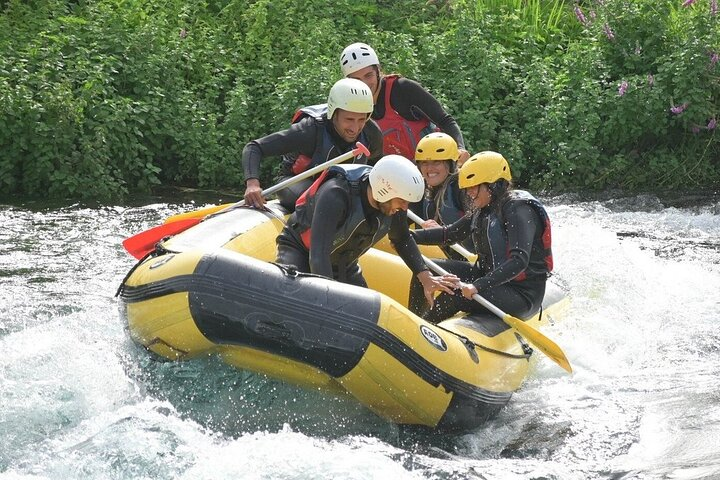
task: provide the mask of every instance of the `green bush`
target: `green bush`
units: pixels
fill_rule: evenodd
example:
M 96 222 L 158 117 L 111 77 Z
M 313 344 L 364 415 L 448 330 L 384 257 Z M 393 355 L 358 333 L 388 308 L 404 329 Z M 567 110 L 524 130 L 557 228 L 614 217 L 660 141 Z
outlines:
M 526 0 L 382 0 L 325 2 L 286 0 L 208 0 L 203 2 L 131 0 L 119 1 L 6 0 L 0 3 L 0 183 L 4 195 L 110 199 L 150 190 L 159 183 L 241 190 L 244 186 L 240 154 L 247 141 L 286 127 L 296 108 L 325 101 L 330 85 L 340 77 L 337 57 L 346 44 L 362 40 L 376 47 L 386 73 L 397 72 L 419 81 L 457 118 L 471 152 L 493 148 L 509 157 L 518 184 L 558 190 L 716 187 L 720 182 L 720 147 L 716 125 L 720 111 L 719 18 L 710 1 L 585 0 L 581 2 Z M 268 159 L 261 168 L 265 185 L 271 183 L 278 159 Z

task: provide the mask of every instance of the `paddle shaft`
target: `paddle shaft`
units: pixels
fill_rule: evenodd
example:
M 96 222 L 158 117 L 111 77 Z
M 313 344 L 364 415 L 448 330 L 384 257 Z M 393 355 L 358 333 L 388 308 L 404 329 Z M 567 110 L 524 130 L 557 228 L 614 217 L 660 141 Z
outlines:
M 322 164 L 316 166 L 266 189 L 262 190 L 261 195 L 266 197 L 298 182 L 314 175 L 333 165 L 344 161 L 360 154 L 370 155 L 369 151 L 362 143 L 356 142 L 356 148 L 349 152 L 329 160 Z M 219 214 L 230 209 L 244 205 L 246 201 L 242 200 L 235 203 L 219 205 L 208 207 L 194 211 L 177 214 L 167 218 L 164 223 L 169 223 L 190 218 L 200 218 L 212 216 Z
M 363 154 L 369 157 L 370 153 L 368 149 L 361 142 L 356 142 L 356 147 L 352 150 L 346 153 L 333 158 L 321 164 L 307 170 L 293 177 L 284 180 L 279 183 L 261 191 L 261 194 L 264 198 L 281 190 L 313 176 L 318 173 L 334 165 L 359 155 Z M 242 206 L 246 203 L 242 200 L 228 207 L 212 213 L 213 216 L 220 214 L 227 210 Z
M 210 210 L 212 215 L 216 215 L 232 209 L 232 208 L 244 205 L 244 200 L 220 209 L 216 206 L 198 210 L 195 216 L 182 215 L 176 220 L 183 220 L 157 226 L 134 235 L 126 239 L 121 243 L 130 254 L 139 259 L 155 250 L 157 243 L 167 237 L 181 232 L 195 225 L 211 215 L 206 213 Z M 370 153 L 366 146 L 357 141 L 355 148 L 349 152 L 338 156 L 262 191 L 264 197 L 312 176 L 334 165 L 359 155 L 363 154 L 369 157 Z

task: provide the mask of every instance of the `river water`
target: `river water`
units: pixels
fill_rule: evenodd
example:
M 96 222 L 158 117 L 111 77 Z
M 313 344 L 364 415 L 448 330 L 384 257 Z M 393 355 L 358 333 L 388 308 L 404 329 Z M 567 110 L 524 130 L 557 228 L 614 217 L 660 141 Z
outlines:
M 565 320 L 543 330 L 562 347 L 576 369 L 571 376 L 539 354 L 530 377 L 499 416 L 477 430 L 458 435 L 413 435 L 374 416 L 349 399 L 328 397 L 247 372 L 239 372 L 213 358 L 183 363 L 158 363 L 131 342 L 119 314 L 115 291 L 134 260 L 122 250 L 122 239 L 196 205 L 158 201 L 141 207 L 0 205 L 0 478 L 15 479 L 466 479 L 720 479 L 720 196 L 709 195 L 671 200 L 645 196 L 584 200 L 569 196 L 545 198 L 553 223 L 556 281 L 569 290 L 572 303 Z

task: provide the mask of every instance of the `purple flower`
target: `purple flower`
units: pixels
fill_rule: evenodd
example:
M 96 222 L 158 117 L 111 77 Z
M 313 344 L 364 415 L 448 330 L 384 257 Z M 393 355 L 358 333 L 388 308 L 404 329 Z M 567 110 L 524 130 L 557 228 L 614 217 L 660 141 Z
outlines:
M 184 28 L 180 30 L 179 35 L 182 39 L 186 38 L 187 34 L 187 32 L 185 28 Z
M 711 0 L 710 5 L 711 8 L 710 9 L 711 15 L 714 16 L 717 14 L 718 10 L 718 5 L 717 0 Z
M 615 37 L 614 33 L 610 27 L 608 23 L 605 23 L 603 27 L 603 30 L 607 38 L 612 41 Z
M 712 52 L 710 55 L 710 65 L 713 66 L 717 64 L 720 59 L 720 57 L 717 52 Z
M 700 132 L 700 127 L 696 125 L 693 125 L 691 128 L 692 133 L 697 134 Z
M 628 85 L 627 81 L 622 81 L 618 89 L 618 94 L 619 96 L 623 96 L 626 92 L 628 87 Z
M 685 0 L 682 5 L 682 7 L 687 7 L 691 5 L 696 1 L 694 0 Z
M 708 122 L 707 127 L 708 130 L 713 130 L 716 128 L 717 124 L 717 122 L 715 118 L 713 118 Z
M 686 102 L 680 105 L 671 107 L 670 111 L 674 114 L 679 114 L 683 112 L 688 107 L 688 103 Z
M 652 87 L 654 84 L 654 77 L 652 74 L 648 74 L 648 76 L 647 80 L 648 86 Z
M 586 24 L 586 19 L 579 5 L 574 6 L 574 11 L 578 21 L 584 25 Z

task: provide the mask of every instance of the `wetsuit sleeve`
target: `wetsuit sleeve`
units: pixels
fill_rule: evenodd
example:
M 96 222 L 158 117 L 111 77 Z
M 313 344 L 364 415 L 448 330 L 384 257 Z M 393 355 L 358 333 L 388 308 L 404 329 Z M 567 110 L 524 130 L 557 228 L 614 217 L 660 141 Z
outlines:
M 312 156 L 316 148 L 318 123 L 311 117 L 307 117 L 299 122 L 291 125 L 288 129 L 273 133 L 264 137 L 250 141 L 243 149 L 242 162 L 245 180 L 256 178 L 260 178 L 260 163 L 263 158 L 271 156 L 279 156 L 296 152 L 309 156 Z
M 453 138 L 461 149 L 465 149 L 464 139 L 459 126 L 453 116 L 446 111 L 435 97 L 417 82 L 400 76 L 396 81 L 395 86 L 391 92 L 390 103 L 400 115 L 406 118 L 428 119 Z
M 349 204 L 348 193 L 332 178 L 320 187 L 316 195 L 316 204 L 311 227 L 311 240 L 309 256 L 310 272 L 316 274 L 322 275 L 332 278 L 333 272 L 331 260 L 332 246 L 338 228 L 343 222 L 348 214 Z
M 369 145 L 365 145 L 370 151 L 370 156 L 368 159 L 367 164 L 373 166 L 383 155 L 383 138 L 381 130 L 375 121 L 371 119 L 369 119 L 364 129 L 368 140 Z
M 508 201 L 503 211 L 508 238 L 508 257 L 503 263 L 486 275 L 473 282 L 478 291 L 505 283 L 513 279 L 528 267 L 532 247 L 536 232 L 541 228 L 540 219 L 531 206 L 521 201 Z
M 437 227 L 426 229 L 418 229 L 412 232 L 417 244 L 426 245 L 447 245 L 464 241 L 471 233 L 471 216 L 464 216 L 449 226 Z
M 406 212 L 402 211 L 393 215 L 391 226 L 388 236 L 398 254 L 415 275 L 423 271 L 428 269 L 423 259 L 420 251 L 414 239 L 410 234 L 408 227 L 408 221 Z

